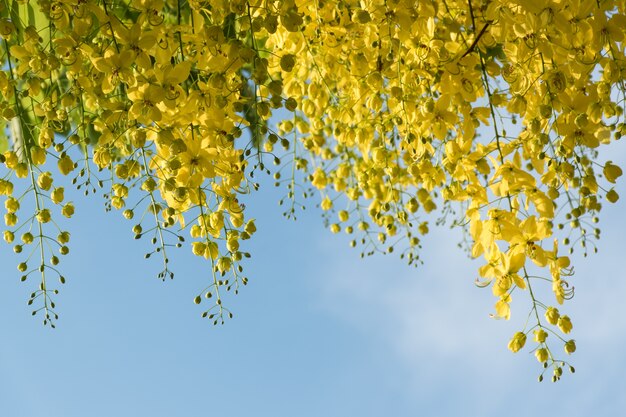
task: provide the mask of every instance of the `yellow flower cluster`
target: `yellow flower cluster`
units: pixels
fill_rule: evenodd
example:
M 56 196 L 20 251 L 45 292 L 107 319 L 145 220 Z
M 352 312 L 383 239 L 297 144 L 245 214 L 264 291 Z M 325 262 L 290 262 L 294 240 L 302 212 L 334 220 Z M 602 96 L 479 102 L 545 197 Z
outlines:
M 7 170 L 0 181 L 0 194 L 5 195 L 5 239 L 19 254 L 26 244 L 41 252 L 41 262 L 33 269 L 20 262 L 24 278 L 39 270 L 42 280 L 31 301 L 41 296 L 47 323 L 55 317 L 45 275 L 59 259 L 44 260 L 44 239 L 48 239 L 55 215 L 73 216 L 74 203 L 66 201 L 61 174 L 87 193 L 104 186 L 110 208 L 121 209 L 126 219 L 152 217 L 153 226 L 133 225 L 136 238 L 149 234 L 157 252 L 164 258 L 161 279 L 171 275 L 167 250 L 191 237 L 191 251 L 212 264 L 209 283 L 193 301 L 214 300 L 203 315 L 216 324 L 232 314 L 223 306 L 220 292 L 247 283 L 240 260 L 251 255 L 241 250 L 241 242 L 255 234 L 255 221 L 246 218 L 242 196 L 256 190 L 255 172 L 271 172 L 264 162 L 269 157 L 280 168 L 273 172 L 278 185 L 287 183 L 288 216 L 295 216 L 297 182 L 307 181 L 321 193 L 321 205 L 332 232 L 360 233 L 363 254 L 392 252 L 398 246 L 410 264 L 420 263 L 421 236 L 429 232 L 433 214 L 440 214 L 434 223 L 451 222 L 467 231 L 469 255 L 486 261 L 478 270 L 477 286 L 491 287 L 495 299 L 495 317 L 510 319 L 513 293 L 531 298 L 533 325 L 515 334 L 508 347 L 515 352 L 523 348 L 528 334 L 534 331 L 537 360 L 552 367 L 557 380 L 566 362 L 555 357 L 546 342 L 548 333 L 570 333 L 571 319 L 538 299 L 544 279 L 557 305 L 572 297 L 570 257 L 561 253 L 558 236 L 571 253 L 577 241 L 586 255 L 600 229 L 588 233 L 604 201 L 615 202 L 620 198 L 613 186 L 623 171 L 611 161 L 598 162 L 598 148 L 626 134 L 624 119 L 626 7 L 624 0 L 582 1 L 546 0 L 453 0 L 445 1 L 373 0 L 313 1 L 291 0 L 140 0 L 122 1 L 68 0 L 8 1 L 1 2 L 0 34 L 3 38 L 0 78 L 0 112 L 13 146 L 0 157 Z M 21 202 L 30 199 L 37 210 L 24 220 L 18 217 Z M 69 233 L 57 229 L 60 254 L 68 254 Z M 562 339 L 565 352 L 574 353 L 575 341 Z M 14 244 L 15 232 L 28 228 L 21 244 Z M 281 178 L 286 165 L 291 167 L 290 178 Z M 0 147 L 10 143 L 2 132 Z

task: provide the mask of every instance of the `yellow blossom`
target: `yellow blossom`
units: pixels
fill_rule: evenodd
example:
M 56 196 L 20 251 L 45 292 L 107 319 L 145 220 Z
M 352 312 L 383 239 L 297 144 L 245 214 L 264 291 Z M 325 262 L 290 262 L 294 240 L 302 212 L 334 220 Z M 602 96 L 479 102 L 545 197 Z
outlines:
M 567 334 L 571 332 L 572 328 L 573 327 L 570 318 L 566 315 L 562 315 L 564 316 L 560 316 L 557 323 L 559 328 L 563 333 Z
M 556 325 L 559 320 L 560 316 L 558 309 L 553 307 L 548 307 L 545 313 L 545 317 L 548 322 L 553 325 Z
M 547 332 L 542 329 L 538 329 L 534 331 L 534 341 L 538 343 L 544 343 L 548 335 Z
M 509 342 L 508 346 L 509 350 L 510 350 L 515 353 L 522 349 L 524 347 L 526 340 L 526 334 L 522 332 L 516 332 L 512 338 Z
M 540 363 L 546 362 L 548 360 L 549 356 L 548 350 L 545 348 L 540 348 L 535 351 L 535 355 L 537 359 Z
M 576 345 L 574 340 L 570 340 L 566 342 L 564 346 L 564 349 L 567 354 L 571 354 L 575 352 L 576 350 Z

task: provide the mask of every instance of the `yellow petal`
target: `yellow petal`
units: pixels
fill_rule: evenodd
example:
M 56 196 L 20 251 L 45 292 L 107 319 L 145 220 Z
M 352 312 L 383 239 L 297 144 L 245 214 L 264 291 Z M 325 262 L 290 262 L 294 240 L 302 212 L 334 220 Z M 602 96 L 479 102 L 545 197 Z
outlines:
M 506 301 L 500 300 L 496 302 L 495 307 L 496 313 L 498 317 L 501 317 L 507 320 L 510 318 L 510 305 Z

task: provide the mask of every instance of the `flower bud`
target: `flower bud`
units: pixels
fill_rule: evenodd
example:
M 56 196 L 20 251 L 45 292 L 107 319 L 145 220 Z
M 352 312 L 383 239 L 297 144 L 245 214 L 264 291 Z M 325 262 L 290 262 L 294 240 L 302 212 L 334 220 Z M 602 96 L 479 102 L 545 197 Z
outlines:
M 69 156 L 65 155 L 59 159 L 57 163 L 58 168 L 61 173 L 61 174 L 66 175 L 73 171 L 75 167 L 74 163 Z
M 232 261 L 230 258 L 226 257 L 220 257 L 217 263 L 217 266 L 218 270 L 222 273 L 224 273 L 230 269 L 232 265 Z
M 5 202 L 5 208 L 8 213 L 14 213 L 19 210 L 20 206 L 20 204 L 18 200 L 12 197 L 9 197 Z
M 70 238 L 70 233 L 66 231 L 62 231 L 64 232 L 59 233 L 57 237 L 57 241 L 61 244 L 64 244 L 69 242 Z
M 535 355 L 537 359 L 540 363 L 543 363 L 547 361 L 549 357 L 549 354 L 547 350 L 548 349 L 542 348 L 535 350 Z
M 64 217 L 70 218 L 74 213 L 74 205 L 71 203 L 67 203 L 62 209 L 62 213 Z
M 51 219 L 51 215 L 49 209 L 42 209 L 37 213 L 36 217 L 39 223 L 48 223 Z
M 8 226 L 14 226 L 16 225 L 18 220 L 17 216 L 13 213 L 8 213 L 4 215 L 5 224 Z
M 236 252 L 239 248 L 239 243 L 237 239 L 228 239 L 226 245 L 227 249 L 231 252 Z
M 538 343 L 544 343 L 548 335 L 543 329 L 538 329 L 534 331 L 534 341 Z
M 559 328 L 563 333 L 568 334 L 572 330 L 573 326 L 570 319 L 567 315 L 563 315 L 558 319 L 558 323 L 557 323 Z
M 44 190 L 49 190 L 52 184 L 53 180 L 51 176 L 50 172 L 43 172 L 38 176 L 37 183 L 40 188 Z
M 45 162 L 46 158 L 46 154 L 45 150 L 40 147 L 36 146 L 35 146 L 31 148 L 31 159 L 33 164 L 38 165 L 43 165 Z
M 64 188 L 62 187 L 58 187 L 53 190 L 51 194 L 51 198 L 54 203 L 57 204 L 61 203 L 64 199 Z
M 34 236 L 29 232 L 25 232 L 21 237 L 22 242 L 25 244 L 29 244 L 33 242 L 34 238 Z
M 574 340 L 570 340 L 566 342 L 564 346 L 564 349 L 567 354 L 571 354 L 575 352 L 576 350 L 576 345 Z
M 330 209 L 331 209 L 333 204 L 331 199 L 327 196 L 322 200 L 320 207 L 321 205 L 322 210 L 326 211 Z
M 545 313 L 546 320 L 552 325 L 556 325 L 559 319 L 560 315 L 558 309 L 553 307 L 548 307 Z
M 14 240 L 14 233 L 10 231 L 6 230 L 4 232 L 4 240 L 8 243 L 12 243 Z
M 199 256 L 203 256 L 206 248 L 206 244 L 205 243 L 196 241 L 192 243 L 192 251 L 194 255 Z
M 282 56 L 280 62 L 281 69 L 286 72 L 291 72 L 293 69 L 296 62 L 295 57 L 295 55 L 289 54 Z
M 508 347 L 513 353 L 517 352 L 523 348 L 525 344 L 526 340 L 526 334 L 522 332 L 517 332 L 510 341 L 508 345 Z
M 257 230 L 254 219 L 250 219 L 246 224 L 244 230 L 250 235 L 254 234 L 256 231 Z

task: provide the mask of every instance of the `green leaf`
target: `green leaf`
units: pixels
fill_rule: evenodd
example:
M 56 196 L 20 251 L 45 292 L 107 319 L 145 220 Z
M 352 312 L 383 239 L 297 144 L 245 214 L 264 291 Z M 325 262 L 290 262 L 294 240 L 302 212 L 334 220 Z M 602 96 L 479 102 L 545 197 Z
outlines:
M 29 2 L 26 6 L 26 10 L 27 18 L 28 24 L 30 26 L 35 26 L 36 28 L 36 19 L 35 12 L 32 6 Z
M 4 119 L 0 119 L 0 153 L 2 153 L 8 150 L 9 148 L 9 141 L 6 133 L 7 133 L 6 129 L 7 129 L 6 121 Z
M 23 44 L 23 27 L 22 22 L 20 16 L 19 6 L 19 2 L 15 0 L 11 4 L 10 16 L 11 20 L 14 25 L 16 29 L 18 44 Z
M 224 18 L 223 29 L 223 33 L 226 39 L 235 39 L 236 37 L 236 14 L 232 13 L 231 13 Z
M 20 31 L 20 37 L 23 30 L 23 25 L 31 26 L 34 27 L 42 38 L 42 45 L 46 45 L 49 44 L 50 38 L 50 31 L 46 30 L 42 30 L 49 26 L 49 22 L 46 16 L 40 8 L 33 7 L 33 2 L 28 2 L 21 7 L 14 6 L 19 3 L 15 0 L 12 7 L 18 9 L 17 16 L 19 18 L 20 26 L 16 26 Z M 13 9 L 12 11 L 12 20 L 13 18 Z

